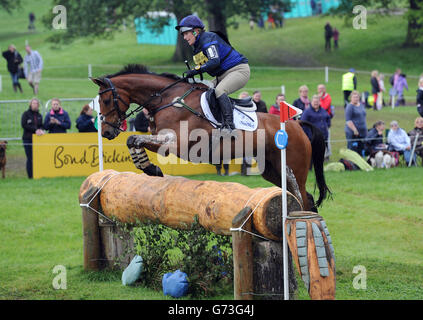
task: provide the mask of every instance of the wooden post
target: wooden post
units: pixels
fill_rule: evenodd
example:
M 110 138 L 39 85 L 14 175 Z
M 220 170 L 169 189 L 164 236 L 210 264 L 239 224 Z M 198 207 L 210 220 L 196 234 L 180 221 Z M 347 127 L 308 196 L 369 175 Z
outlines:
M 93 270 L 97 271 L 101 269 L 100 263 L 101 259 L 100 241 L 99 220 L 97 213 L 96 213 L 86 206 L 82 205 L 88 203 L 97 191 L 97 188 L 92 187 L 90 190 L 81 196 L 80 195 L 80 200 L 82 212 L 83 238 L 83 245 L 84 267 L 85 270 Z M 91 201 L 90 206 L 98 210 L 99 204 L 98 195 Z
M 252 300 L 253 298 L 252 294 L 253 290 L 253 261 L 252 238 L 251 234 L 238 230 L 233 230 L 232 235 L 233 261 L 234 271 L 234 300 Z M 252 211 L 250 207 L 246 207 L 236 215 L 232 221 L 233 229 L 241 228 L 245 230 L 251 232 L 252 226 L 251 218 L 248 219 L 242 227 L 242 225 Z
M 260 300 L 284 300 L 284 283 L 283 260 L 283 245 L 281 241 L 265 240 L 255 237 L 253 241 L 253 271 L 254 269 L 253 278 L 255 299 Z M 295 292 L 297 289 L 297 283 L 296 279 L 290 251 L 288 249 L 288 273 L 289 281 L 288 285 L 289 291 L 289 296 L 290 300 L 295 299 Z

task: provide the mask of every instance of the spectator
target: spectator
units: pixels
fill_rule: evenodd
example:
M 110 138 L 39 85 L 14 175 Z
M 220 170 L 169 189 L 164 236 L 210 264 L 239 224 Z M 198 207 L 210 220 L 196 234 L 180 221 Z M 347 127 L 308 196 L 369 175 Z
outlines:
M 417 136 L 417 140 L 415 151 L 416 152 L 414 153 L 423 158 L 423 117 L 419 117 L 415 119 L 415 125 L 414 129 L 409 132 L 408 134 L 410 137 L 410 141 L 412 148 L 414 145 L 414 143 Z M 418 138 L 417 135 L 417 133 L 418 134 Z
M 325 139 L 326 143 L 326 149 L 327 147 L 328 133 L 328 129 L 331 125 L 331 119 L 329 115 L 320 105 L 320 99 L 319 95 L 314 95 L 312 98 L 311 107 L 306 109 L 305 110 L 301 117 L 301 119 L 309 122 L 316 126 L 322 133 Z M 303 127 L 309 137 L 311 137 L 311 132 L 307 132 L 308 127 Z
M 28 44 L 25 48 L 27 54 L 24 59 L 24 73 L 27 80 L 29 84 L 33 89 L 34 94 L 37 95 L 38 93 L 39 84 L 41 80 L 41 74 L 43 67 L 43 60 L 40 54 L 36 50 L 32 50 Z
M 97 132 L 97 130 L 94 125 L 95 120 L 92 114 L 93 114 L 93 109 L 87 104 L 88 105 L 84 105 L 81 111 L 79 116 L 76 121 L 76 126 L 80 133 L 81 132 Z
M 339 32 L 336 28 L 335 28 L 334 27 L 333 32 L 334 48 L 337 49 L 338 49 Z
M 244 99 L 249 97 L 249 93 L 246 91 L 244 91 L 240 93 L 238 97 L 240 99 Z
M 253 30 L 254 28 L 255 22 L 255 18 L 252 16 L 250 16 L 249 22 L 250 30 Z
M 408 165 L 411 155 L 411 142 L 410 138 L 404 130 L 400 128 L 397 121 L 392 121 L 390 125 L 391 128 L 388 133 L 387 140 L 389 146 L 389 150 L 398 152 L 403 153 L 405 161 Z M 414 154 L 413 160 L 416 161 L 416 158 Z
M 422 116 L 423 118 L 423 77 L 419 79 L 419 87 L 417 91 L 416 103 L 417 105 L 417 110 L 421 117 Z
M 324 28 L 325 30 L 325 34 L 324 32 L 325 38 L 325 49 L 326 51 L 330 51 L 331 49 L 331 39 L 333 35 L 333 31 L 331 26 L 329 22 L 327 22 Z
M 400 74 L 396 81 L 394 85 L 394 89 L 396 93 L 397 97 L 397 101 L 395 104 L 395 106 L 399 106 L 400 104 L 404 106 L 405 104 L 405 99 L 403 95 L 403 92 L 405 88 L 408 92 L 408 86 L 405 74 Z
M 394 99 L 396 99 L 397 92 L 395 90 L 395 84 L 396 84 L 399 77 L 401 73 L 401 69 L 399 68 L 397 68 L 395 72 L 390 78 L 390 83 L 392 87 L 391 88 L 389 92 L 390 98 L 390 105 L 392 105 L 393 98 Z
M 270 12 L 269 11 L 267 20 L 269 27 L 270 28 L 275 29 L 276 25 L 275 27 L 275 21 L 273 15 L 273 14 L 274 13 Z
M 378 81 L 380 90 L 378 96 L 377 105 L 376 105 L 378 110 L 381 110 L 383 106 L 385 106 L 384 98 L 383 97 L 385 90 L 386 92 L 384 81 L 384 74 L 380 73 L 379 76 Z
M 373 166 L 371 167 L 384 168 L 389 168 L 395 165 L 395 160 L 392 156 L 388 150 L 388 146 L 383 143 L 383 136 L 385 129 L 385 123 L 382 121 L 377 121 L 373 126 L 368 132 L 365 142 L 365 153 L 369 156 L 367 162 Z
M 10 74 L 12 79 L 12 83 L 14 92 L 17 92 L 17 88 L 20 88 L 19 89 L 22 94 L 22 88 L 19 82 L 19 66 L 23 61 L 22 57 L 16 49 L 16 47 L 13 44 L 9 45 L 8 50 L 3 52 L 2 54 L 5 59 L 6 59 L 7 63 L 7 68 Z
M 319 99 L 320 97 L 320 106 L 327 112 L 331 119 L 333 118 L 334 114 L 334 106 L 332 106 L 332 100 L 330 94 L 326 92 L 326 86 L 322 84 L 319 84 L 317 88 Z M 328 128 L 327 149 L 326 147 L 325 156 L 325 160 L 328 161 L 331 155 L 330 128 Z
M 68 114 L 61 106 L 60 100 L 55 98 L 51 100 L 52 109 L 46 114 L 44 122 L 44 129 L 51 133 L 66 133 L 67 129 L 70 129 L 71 125 L 71 121 Z
M 125 118 L 122 122 L 122 123 L 119 129 L 124 132 L 125 131 L 127 130 L 127 121 Z
M 28 178 L 33 179 L 32 144 L 32 136 L 34 133 L 40 136 L 44 134 L 42 116 L 39 112 L 39 108 L 40 104 L 39 100 L 34 98 L 30 101 L 29 108 L 22 114 L 21 121 L 21 125 L 24 130 L 22 138 L 26 156 L 27 160 L 26 163 L 26 167 Z
M 320 106 L 329 114 L 330 118 L 333 118 L 334 114 L 332 113 L 334 112 L 332 104 L 332 100 L 330 94 L 326 92 L 326 86 L 322 84 L 318 84 L 317 89 L 318 95 L 320 99 Z
M 373 105 L 373 109 L 376 110 L 377 110 L 377 106 L 376 106 L 378 99 L 378 95 L 380 91 L 379 83 L 378 78 L 378 72 L 379 71 L 375 70 L 371 72 L 371 79 L 370 81 L 372 89 L 373 101 L 374 101 Z
M 366 114 L 365 107 L 360 100 L 360 93 L 355 90 L 351 94 L 351 103 L 348 104 L 345 110 L 345 121 L 346 119 L 345 131 L 347 142 L 347 148 L 352 150 L 356 152 L 361 155 L 363 155 L 364 148 L 363 141 L 367 135 Z
M 257 107 L 256 113 L 257 112 L 267 113 L 267 111 L 268 113 L 266 104 L 262 99 L 261 101 L 262 96 L 260 91 L 256 90 L 258 91 L 254 91 L 253 96 L 253 100 Z
M 134 121 L 135 129 L 136 131 L 143 132 L 150 132 L 149 122 L 148 115 L 149 114 L 147 109 L 145 108 L 143 108 L 141 112 L 139 112 L 135 118 L 135 123 Z
M 309 90 L 307 86 L 305 85 L 304 85 L 299 88 L 299 98 L 297 99 L 293 102 L 293 106 L 294 106 L 304 111 L 311 106 L 310 99 L 309 101 L 308 94 Z
M 284 101 L 285 101 L 285 95 L 283 94 L 278 94 L 275 99 L 275 104 L 270 107 L 269 112 L 271 114 L 277 115 L 280 116 L 280 103 Z
M 349 102 L 349 98 L 351 94 L 352 91 L 357 89 L 357 78 L 355 74 L 355 70 L 356 69 L 352 68 L 347 73 L 343 74 L 342 79 L 342 88 L 344 96 L 344 108 L 346 108 L 346 107 Z
M 31 31 L 35 31 L 35 23 L 34 25 L 35 19 L 35 15 L 32 11 L 30 14 L 29 12 L 29 21 L 28 30 Z

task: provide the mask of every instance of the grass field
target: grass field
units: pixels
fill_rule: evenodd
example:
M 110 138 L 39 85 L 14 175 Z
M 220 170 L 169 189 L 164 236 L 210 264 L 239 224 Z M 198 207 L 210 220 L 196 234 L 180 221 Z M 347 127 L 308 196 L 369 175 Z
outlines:
M 337 277 L 337 299 L 423 299 L 423 276 L 421 272 L 423 257 L 422 211 L 423 201 L 420 195 L 420 168 L 399 168 L 391 171 L 328 173 L 327 180 L 334 193 L 334 199 L 324 203 L 321 213 L 328 225 L 335 249 Z M 139 287 L 123 287 L 120 281 L 120 273 L 108 272 L 98 274 L 83 272 L 81 212 L 77 197 L 79 188 L 84 178 L 61 178 L 32 181 L 22 178 L 6 179 L 0 183 L 0 201 L 5 209 L 0 212 L 0 299 L 165 299 L 162 293 Z M 204 180 L 235 181 L 252 187 L 271 186 L 260 177 L 220 177 L 213 175 L 190 177 Z M 52 284 L 54 277 L 53 268 L 57 265 L 65 265 L 67 273 L 67 290 L 54 290 Z M 367 273 L 367 290 L 353 289 L 354 266 L 365 266 Z M 299 299 L 309 299 L 303 283 L 299 280 Z M 215 297 L 219 299 L 232 299 L 232 292 L 224 296 Z M 308 184 L 310 191 L 313 187 L 313 178 L 311 174 Z
M 0 181 L 0 258 L 0 299 L 168 299 L 161 293 L 138 287 L 125 287 L 120 284 L 120 273 L 106 272 L 97 274 L 84 272 L 82 266 L 82 238 L 81 211 L 78 204 L 78 191 L 85 177 L 30 180 L 25 178 L 25 156 L 20 141 L 10 141 L 8 149 L 7 179 Z M 423 276 L 422 272 L 423 250 L 423 201 L 421 195 L 421 167 L 361 172 L 326 173 L 327 180 L 335 199 L 325 202 L 320 212 L 327 222 L 335 249 L 337 272 L 337 299 L 423 299 Z M 268 106 L 272 105 L 281 85 L 285 86 L 288 103 L 296 99 L 299 85 L 308 84 L 311 93 L 315 92 L 318 84 L 324 82 L 324 69 L 309 70 L 285 68 L 329 66 L 344 69 L 354 67 L 359 70 L 377 69 L 389 75 L 399 66 L 409 75 L 416 76 L 423 72 L 421 49 L 403 49 L 398 46 L 405 37 L 406 23 L 404 17 L 370 18 L 367 30 L 355 30 L 338 18 L 311 18 L 287 20 L 283 29 L 250 31 L 246 23 L 242 23 L 238 29 L 229 29 L 231 43 L 249 58 L 252 71 L 251 79 L 245 89 L 250 92 L 260 89 Z M 26 40 L 43 55 L 45 66 L 39 97 L 44 103 L 51 98 L 94 97 L 98 88 L 87 79 L 87 66 L 92 63 L 94 76 L 115 72 L 128 63 L 141 63 L 150 66 L 152 71 L 182 73 L 184 64 L 171 64 L 170 59 L 174 48 L 170 46 L 137 45 L 134 31 L 130 28 L 110 40 L 78 40 L 72 44 L 60 46 L 45 42 L 46 38 L 54 32 L 37 23 L 37 33 L 27 33 L 27 15 L 32 10 L 39 18 L 52 8 L 49 1 L 25 1 L 22 9 L 10 15 L 0 11 L 0 50 L 5 50 L 10 43 L 14 43 L 23 55 Z M 342 71 L 331 70 L 329 74 L 328 92 L 332 95 L 336 108 L 331 130 L 333 152 L 332 161 L 339 160 L 338 150 L 345 146 L 343 101 L 340 82 Z M 367 110 L 368 128 L 377 120 L 397 120 L 407 132 L 412 128 L 417 113 L 414 106 L 392 109 L 388 107 L 379 111 Z M 24 94 L 13 93 L 8 73 L 3 59 L 0 63 L 0 73 L 3 77 L 3 90 L 0 94 L 0 100 L 31 99 L 32 94 L 28 85 L 24 83 Z M 323 49 L 323 26 L 328 20 L 341 31 L 339 51 L 328 54 Z M 265 187 L 271 185 L 260 177 L 223 177 L 208 175 L 191 177 L 195 179 L 226 181 L 235 181 L 253 187 Z M 55 265 L 65 265 L 67 272 L 68 290 L 53 290 L 52 283 L 54 278 L 53 269 Z M 365 266 L 367 273 L 367 290 L 357 290 L 352 286 L 355 266 Z M 21 114 L 26 107 L 23 103 L 20 109 L 0 110 L 0 138 L 12 125 L 1 115 Z M 358 90 L 370 91 L 370 74 L 358 73 Z M 415 101 L 416 78 L 410 78 L 407 101 Z M 303 284 L 299 281 L 299 299 L 309 299 Z M 310 175 L 307 188 L 313 191 L 314 177 Z M 216 299 L 233 299 L 231 291 Z M 72 103 L 73 113 L 77 113 L 80 106 Z

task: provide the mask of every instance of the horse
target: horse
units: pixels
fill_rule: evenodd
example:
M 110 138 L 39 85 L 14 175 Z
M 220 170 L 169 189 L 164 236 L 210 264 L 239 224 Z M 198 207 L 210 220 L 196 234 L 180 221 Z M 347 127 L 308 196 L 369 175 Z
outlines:
M 99 88 L 99 99 L 102 136 L 110 140 L 114 139 L 120 132 L 120 126 L 123 120 L 144 108 L 148 110 L 151 131 L 152 135 L 131 135 L 126 142 L 135 165 L 148 175 L 163 176 L 160 168 L 150 162 L 144 149 L 164 155 L 173 153 L 182 159 L 192 161 L 192 150 L 198 141 L 191 141 L 181 135 L 182 130 L 189 134 L 196 129 L 201 129 L 208 135 L 210 145 L 216 130 L 201 110 L 200 99 L 202 94 L 210 88 L 206 84 L 167 73 L 157 74 L 149 71 L 145 65 L 128 65 L 117 73 L 91 79 Z M 289 140 L 286 150 L 287 173 L 289 169 L 296 178 L 288 180 L 287 187 L 292 193 L 297 188 L 296 194 L 301 198 L 304 210 L 316 210 L 331 193 L 326 183 L 323 170 L 325 144 L 323 134 L 310 123 L 299 120 L 289 120 L 286 124 L 286 130 Z M 262 169 L 261 175 L 266 180 L 281 188 L 281 151 L 275 146 L 274 137 L 280 126 L 280 120 L 278 116 L 266 113 L 257 113 L 258 128 L 248 136 L 245 130 L 233 130 L 237 133 L 230 141 L 231 150 L 227 158 L 232 159 L 245 156 L 248 150 L 257 156 L 260 150 L 263 156 L 260 164 Z M 315 204 L 312 195 L 306 192 L 306 181 L 311 164 L 313 164 L 319 196 Z M 241 153 L 233 151 L 237 140 L 246 141 L 253 136 L 253 141 L 248 148 L 246 142 Z M 224 139 L 219 139 L 220 161 L 228 161 L 222 157 Z M 312 135 L 311 139 L 305 134 L 302 126 L 309 126 Z M 129 112 L 130 104 L 139 105 L 136 109 Z M 165 145 L 172 145 L 176 148 L 170 148 L 163 150 Z M 161 132 L 173 132 L 165 135 Z M 211 164 L 211 155 L 207 160 Z

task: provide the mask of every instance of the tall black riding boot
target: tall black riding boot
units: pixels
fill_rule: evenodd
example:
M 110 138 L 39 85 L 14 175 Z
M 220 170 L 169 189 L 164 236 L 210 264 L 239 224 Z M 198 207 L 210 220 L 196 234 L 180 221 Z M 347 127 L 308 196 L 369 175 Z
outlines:
M 23 92 L 23 91 L 20 83 L 17 83 L 16 85 L 18 89 L 19 89 L 22 94 Z
M 218 98 L 217 99 L 223 116 L 223 120 L 222 131 L 229 131 L 229 134 L 235 127 L 233 121 L 233 111 L 232 104 L 229 98 L 226 93 L 224 93 Z
M 14 92 L 17 92 L 17 88 L 16 84 L 13 84 L 13 88 Z

